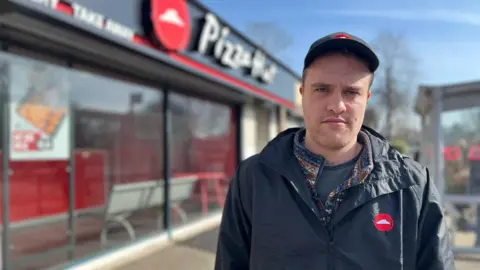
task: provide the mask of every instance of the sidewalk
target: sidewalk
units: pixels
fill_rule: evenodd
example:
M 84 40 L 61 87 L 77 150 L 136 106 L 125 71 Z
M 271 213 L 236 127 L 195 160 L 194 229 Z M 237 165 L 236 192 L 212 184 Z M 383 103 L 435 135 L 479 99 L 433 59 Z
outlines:
M 218 229 L 217 229 L 203 233 L 192 239 L 167 248 L 142 260 L 118 269 L 119 270 L 193 270 L 213 270 L 214 264 L 217 237 L 218 233 Z M 480 269 L 480 257 L 477 255 L 472 255 L 471 257 L 465 256 L 456 260 L 457 270 L 476 270 Z
M 118 269 L 116 270 L 193 270 L 213 270 L 218 232 L 218 228 L 201 234 L 192 239 L 177 244 L 145 258 L 142 260 Z

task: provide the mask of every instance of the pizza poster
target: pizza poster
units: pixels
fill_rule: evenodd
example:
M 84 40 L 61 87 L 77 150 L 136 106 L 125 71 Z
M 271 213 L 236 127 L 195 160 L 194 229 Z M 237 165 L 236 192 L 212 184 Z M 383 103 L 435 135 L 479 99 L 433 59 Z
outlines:
M 70 126 L 68 88 L 67 72 L 60 68 L 38 63 L 21 65 L 12 65 L 11 76 L 12 81 L 10 87 L 10 159 L 15 161 L 28 160 L 65 160 L 70 158 Z

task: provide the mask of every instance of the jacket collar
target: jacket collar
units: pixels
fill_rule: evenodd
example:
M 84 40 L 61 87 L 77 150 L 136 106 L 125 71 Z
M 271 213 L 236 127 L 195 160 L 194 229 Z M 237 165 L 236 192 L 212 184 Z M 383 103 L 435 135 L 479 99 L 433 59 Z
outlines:
M 259 157 L 261 162 L 283 174 L 284 175 L 291 175 L 290 170 L 292 165 L 292 161 L 296 161 L 293 163 L 298 163 L 294 154 L 295 148 L 299 146 L 295 141 L 296 134 L 303 129 L 301 128 L 291 128 L 282 132 L 275 138 L 271 141 L 268 144 L 261 152 Z M 374 163 L 383 159 L 388 158 L 389 145 L 386 139 L 372 129 L 366 126 L 362 126 L 361 130 L 361 134 L 359 134 L 359 139 L 369 143 L 368 152 L 368 157 L 362 165 L 363 169 L 367 166 L 373 166 Z
M 364 177 L 360 179 L 361 183 L 373 168 L 373 154 L 372 150 L 371 141 L 369 137 L 366 132 L 361 130 L 358 135 L 358 140 L 363 146 L 360 158 L 355 167 L 354 175 L 360 174 L 361 172 Z M 295 133 L 294 140 L 294 155 L 299 159 L 303 160 L 303 161 L 321 168 L 325 163 L 325 159 L 321 156 L 315 154 L 306 149 L 305 144 L 305 139 L 306 129 L 300 129 Z

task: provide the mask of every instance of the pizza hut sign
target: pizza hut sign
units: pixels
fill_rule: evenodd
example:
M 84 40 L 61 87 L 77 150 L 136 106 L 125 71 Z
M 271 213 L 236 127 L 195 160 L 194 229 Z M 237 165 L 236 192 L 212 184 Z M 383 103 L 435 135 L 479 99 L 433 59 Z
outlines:
M 230 29 L 226 26 L 222 26 L 214 14 L 208 13 L 205 16 L 203 28 L 202 28 L 198 42 L 198 52 L 204 55 L 212 54 L 213 57 L 222 65 L 236 70 L 241 69 L 245 69 L 249 70 L 249 76 L 259 80 L 264 83 L 268 84 L 272 82 L 275 76 L 277 67 L 273 63 L 267 66 L 265 53 L 257 49 L 253 51 L 246 50 L 243 45 L 229 40 Z

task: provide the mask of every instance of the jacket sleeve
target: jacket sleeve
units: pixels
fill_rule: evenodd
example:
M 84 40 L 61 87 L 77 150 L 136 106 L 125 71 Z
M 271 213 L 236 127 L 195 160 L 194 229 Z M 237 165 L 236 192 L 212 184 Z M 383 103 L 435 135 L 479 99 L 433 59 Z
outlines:
M 241 194 L 247 190 L 241 188 L 245 182 L 240 173 L 241 169 L 239 168 L 233 177 L 227 194 L 223 212 L 222 220 L 220 226 L 215 265 L 215 270 L 249 270 L 249 264 L 251 228 L 244 201 L 249 199 L 243 199 L 251 194 Z
M 419 222 L 419 234 L 417 250 L 417 257 L 416 270 L 455 270 L 454 256 L 453 254 L 451 241 L 438 191 L 430 178 L 430 174 L 426 168 L 426 184 L 421 198 L 422 204 Z

